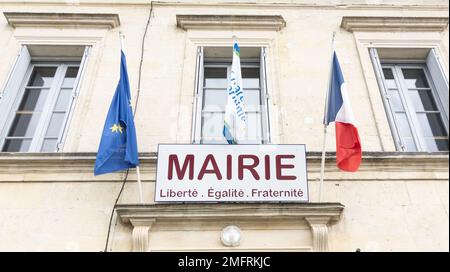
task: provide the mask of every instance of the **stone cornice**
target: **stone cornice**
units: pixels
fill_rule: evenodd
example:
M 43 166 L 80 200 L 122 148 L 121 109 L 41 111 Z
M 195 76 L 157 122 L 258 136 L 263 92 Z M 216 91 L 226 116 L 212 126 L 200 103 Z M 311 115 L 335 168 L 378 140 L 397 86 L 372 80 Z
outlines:
M 333 10 L 388 10 L 439 11 L 448 11 L 449 5 L 439 3 L 395 4 L 361 4 L 360 1 L 356 3 L 350 3 L 332 4 L 329 0 L 319 1 L 314 1 L 314 3 L 302 2 L 297 3 L 287 0 L 283 1 L 257 2 L 252 1 L 247 3 L 234 1 L 229 2 L 219 1 L 191 1 L 168 0 L 164 1 L 153 1 L 153 6 L 166 7 L 219 7 L 263 9 L 271 8 L 272 9 L 310 9 Z M 69 2 L 66 0 L 28 0 L 26 4 L 23 0 L 1 0 L 0 5 L 31 5 L 60 5 L 93 6 L 135 6 L 150 7 L 150 1 L 146 0 L 117 0 L 112 2 L 111 0 L 73 0 Z
M 149 242 L 149 233 L 153 225 L 160 223 L 168 223 L 170 227 L 186 224 L 186 222 L 193 221 L 196 223 L 216 221 L 267 221 L 274 222 L 278 220 L 302 221 L 309 224 L 313 239 L 313 243 L 312 247 L 314 251 L 328 251 L 328 225 L 336 223 L 340 220 L 344 207 L 341 203 L 227 203 L 214 204 L 210 203 L 199 203 L 197 204 L 154 204 L 146 205 L 124 204 L 116 205 L 116 212 L 123 223 L 131 224 L 133 228 L 132 235 L 133 239 L 133 251 L 147 251 L 151 250 L 151 246 Z
M 96 153 L 92 152 L 75 152 L 33 153 L 14 153 L 0 152 L 0 166 L 12 165 L 17 164 L 23 167 L 25 162 L 27 166 L 38 166 L 43 165 L 48 166 L 53 164 L 72 165 L 79 165 L 95 163 Z M 368 162 L 391 163 L 399 163 L 403 164 L 419 162 L 420 163 L 433 163 L 448 162 L 449 158 L 449 152 L 428 153 L 426 152 L 363 152 L 363 161 Z M 155 164 L 157 159 L 157 152 L 141 152 L 139 155 L 140 160 L 150 164 Z M 308 162 L 320 161 L 321 157 L 321 152 L 307 152 L 307 158 Z M 326 152 L 326 161 L 334 161 L 336 154 L 335 152 Z
M 185 30 L 194 29 L 231 29 L 260 30 L 269 30 L 278 31 L 282 29 L 286 26 L 286 23 L 282 16 L 276 15 L 271 16 L 267 15 L 176 15 L 177 27 Z
M 96 153 L 0 153 L 0 182 L 74 182 L 123 181 L 124 172 L 120 172 L 94 177 L 93 170 Z M 350 180 L 430 180 L 443 179 L 448 180 L 449 162 L 449 152 L 435 153 L 411 153 L 389 152 L 364 152 L 362 164 L 358 172 L 346 175 L 338 170 L 335 165 L 335 152 L 328 152 L 326 158 L 326 166 L 327 180 L 337 180 L 341 181 Z M 155 177 L 157 157 L 157 153 L 139 153 L 143 181 L 153 181 Z M 310 182 L 316 180 L 319 176 L 321 152 L 307 152 L 307 159 L 308 174 Z M 378 173 L 375 175 L 368 175 L 368 173 Z M 133 176 L 135 171 L 130 172 Z
M 449 18 L 447 17 L 381 17 L 359 16 L 343 16 L 341 23 L 341 27 L 350 32 L 361 31 L 384 31 L 388 32 L 395 31 L 432 31 L 441 32 L 448 26 Z
M 292 220 L 310 218 L 310 219 L 317 218 L 323 221 L 323 217 L 327 219 L 324 224 L 338 222 L 345 207 L 339 203 L 273 203 L 269 204 L 247 203 L 243 204 L 237 203 L 221 203 L 220 205 L 214 204 L 153 204 L 149 205 L 121 204 L 116 206 L 116 210 L 122 222 L 137 225 L 142 225 L 142 222 L 153 222 L 161 220 L 181 220 L 192 219 L 199 220 L 212 219 L 217 220 L 230 218 L 237 219 L 288 219 Z
M 110 29 L 120 26 L 120 20 L 118 14 L 87 13 L 46 13 L 24 12 L 3 12 L 4 15 L 9 25 L 15 28 L 20 27 L 77 27 L 100 28 L 106 28 Z

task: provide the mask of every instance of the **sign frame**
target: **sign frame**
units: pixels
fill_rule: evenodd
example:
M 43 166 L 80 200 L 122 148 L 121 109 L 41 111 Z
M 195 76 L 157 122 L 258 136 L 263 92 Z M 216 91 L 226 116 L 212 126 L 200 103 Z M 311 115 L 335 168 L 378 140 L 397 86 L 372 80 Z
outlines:
M 228 146 L 231 144 L 195 144 L 173 143 L 175 144 L 167 143 L 159 143 L 158 146 L 156 167 L 155 176 L 155 180 L 154 203 L 159 204 L 209 204 L 232 203 L 237 203 L 242 204 L 249 203 L 247 204 L 256 203 L 260 204 L 263 203 L 273 203 L 277 204 L 284 203 L 311 203 L 309 187 L 308 170 L 307 153 L 308 153 L 306 144 L 242 144 L 244 146 L 303 146 L 305 151 L 305 157 L 306 187 L 305 200 L 246 200 L 242 201 L 230 200 L 219 200 L 215 201 L 213 200 L 209 201 L 205 200 L 179 201 L 178 200 L 170 201 L 157 201 L 157 192 L 158 170 L 160 159 L 159 160 L 160 150 L 160 146 L 168 145 L 173 146 Z M 236 144 L 235 146 L 239 146 L 240 144 Z

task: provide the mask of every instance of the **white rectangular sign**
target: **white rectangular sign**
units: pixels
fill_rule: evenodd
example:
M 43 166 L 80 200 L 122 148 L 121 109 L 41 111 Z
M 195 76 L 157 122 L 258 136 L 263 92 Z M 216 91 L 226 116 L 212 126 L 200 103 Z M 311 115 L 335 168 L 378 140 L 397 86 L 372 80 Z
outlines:
M 305 145 L 207 145 L 159 144 L 158 151 L 157 173 L 155 197 L 155 202 L 243 202 L 247 201 L 290 202 L 308 202 L 308 194 Z

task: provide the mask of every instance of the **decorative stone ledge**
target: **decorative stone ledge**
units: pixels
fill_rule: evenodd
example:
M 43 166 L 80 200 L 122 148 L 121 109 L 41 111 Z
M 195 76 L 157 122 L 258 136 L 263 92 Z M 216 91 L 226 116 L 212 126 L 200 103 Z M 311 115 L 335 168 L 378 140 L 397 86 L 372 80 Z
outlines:
M 395 31 L 433 31 L 442 32 L 448 25 L 449 21 L 449 17 L 380 17 L 358 16 L 343 16 L 341 23 L 341 27 L 350 32 L 359 31 L 388 31 L 386 32 Z
M 178 27 L 184 30 L 195 29 L 230 29 L 259 30 L 267 30 L 278 31 L 282 29 L 286 26 L 286 23 L 282 16 L 250 15 L 177 15 L 176 18 Z
M 10 153 L 0 152 L 0 182 L 78 182 L 123 181 L 123 172 L 93 177 L 93 170 L 96 153 L 65 153 L 61 152 L 49 153 Z M 326 152 L 326 166 L 327 180 L 337 180 L 341 181 L 352 180 L 430 180 L 448 180 L 448 172 L 449 152 L 431 153 L 380 152 L 363 152 L 363 161 L 359 171 L 342 179 L 342 173 L 335 167 L 335 152 Z M 144 181 L 153 181 L 156 170 L 157 153 L 153 152 L 139 154 L 142 175 Z M 307 152 L 307 163 L 309 180 L 313 181 L 319 175 L 321 152 Z M 130 173 L 134 175 L 135 171 L 131 169 Z
M 263 204 L 247 203 L 243 204 L 237 203 L 223 203 L 219 204 L 159 204 L 145 205 L 125 204 L 117 205 L 116 208 L 117 213 L 122 222 L 131 224 L 133 227 L 132 235 L 133 239 L 133 250 L 138 251 L 149 251 L 148 237 L 148 233 L 151 227 L 159 221 L 182 222 L 186 220 L 206 221 L 227 219 L 238 220 L 275 220 L 284 219 L 304 221 L 305 219 L 309 224 L 312 232 L 313 240 L 313 247 L 314 251 L 328 251 L 328 225 L 338 222 L 344 209 L 343 205 L 339 203 L 283 203 Z
M 181 220 L 188 218 L 198 220 L 206 219 L 235 218 L 241 218 L 245 219 L 254 218 L 270 218 L 274 219 L 289 218 L 289 219 L 319 216 L 327 218 L 329 222 L 337 222 L 344 208 L 343 204 L 337 203 L 281 203 L 266 204 L 248 203 L 244 204 L 232 203 L 221 203 L 220 205 L 214 204 L 153 204 L 147 205 L 125 204 L 117 205 L 116 210 L 121 220 L 125 223 L 150 220 L 172 219 Z
M 23 12 L 3 12 L 4 15 L 9 25 L 15 28 L 18 27 L 69 27 L 83 27 L 106 28 L 111 29 L 120 26 L 120 20 L 118 14 L 81 13 L 45 13 Z

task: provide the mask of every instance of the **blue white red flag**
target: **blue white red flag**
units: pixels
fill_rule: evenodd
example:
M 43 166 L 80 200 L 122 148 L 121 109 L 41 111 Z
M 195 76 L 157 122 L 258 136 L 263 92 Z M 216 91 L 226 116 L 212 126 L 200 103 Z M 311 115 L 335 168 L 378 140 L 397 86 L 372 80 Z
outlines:
M 337 165 L 341 170 L 353 172 L 358 170 L 362 159 L 362 154 L 361 143 L 357 129 L 355 125 L 355 121 L 348 94 L 342 73 L 336 53 L 333 53 L 332 73 L 328 98 L 326 114 L 324 120 L 324 124 L 327 125 L 332 122 L 335 122 L 336 138 L 336 157 Z

